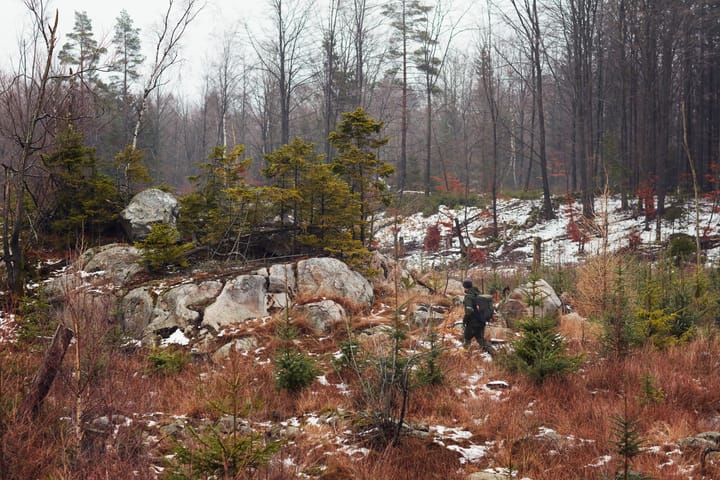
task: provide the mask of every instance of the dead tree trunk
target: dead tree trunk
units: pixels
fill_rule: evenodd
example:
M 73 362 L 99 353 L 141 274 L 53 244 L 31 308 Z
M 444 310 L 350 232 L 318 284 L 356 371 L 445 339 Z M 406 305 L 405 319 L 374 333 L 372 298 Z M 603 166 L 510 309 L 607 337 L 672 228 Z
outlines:
M 49 392 L 53 382 L 62 363 L 68 347 L 73 336 L 73 331 L 63 325 L 59 325 L 54 335 L 50 346 L 46 354 L 42 364 L 34 380 L 29 392 L 20 405 L 17 414 L 18 420 L 27 417 L 35 419 L 42 403 Z

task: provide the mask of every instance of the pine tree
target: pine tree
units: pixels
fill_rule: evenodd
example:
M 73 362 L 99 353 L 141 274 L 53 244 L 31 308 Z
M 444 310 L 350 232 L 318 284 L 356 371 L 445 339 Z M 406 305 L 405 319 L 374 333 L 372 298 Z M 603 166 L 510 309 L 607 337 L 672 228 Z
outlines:
M 182 243 L 180 235 L 175 227 L 169 224 L 160 222 L 153 225 L 150 233 L 141 241 L 136 243 L 135 247 L 141 250 L 143 259 L 146 265 L 151 272 L 161 272 L 169 267 L 176 266 L 182 268 L 188 267 L 188 262 L 186 256 L 193 246 L 192 243 Z
M 54 199 L 52 208 L 48 215 L 53 230 L 65 236 L 65 240 L 71 245 L 77 237 L 85 233 L 100 234 L 112 227 L 118 216 L 120 209 L 119 197 L 111 179 L 106 175 L 100 173 L 95 148 L 86 147 L 83 142 L 83 134 L 75 129 L 71 124 L 64 129 L 56 136 L 56 148 L 51 154 L 42 156 L 43 164 L 48 171 Z
M 539 383 L 552 376 L 561 375 L 577 370 L 581 357 L 568 355 L 566 351 L 566 342 L 558 333 L 554 320 L 530 318 L 518 325 L 523 335 L 513 343 L 510 352 L 499 358 L 499 363 L 512 371 L 518 371 L 526 374 Z
M 131 142 L 132 130 L 132 100 L 131 91 L 132 85 L 140 78 L 139 68 L 144 61 L 144 57 L 141 53 L 140 29 L 135 27 L 132 19 L 124 8 L 116 19 L 112 42 L 114 49 L 114 60 L 111 64 L 111 86 L 113 90 L 119 93 L 121 102 L 123 135 L 122 140 L 123 145 L 127 145 Z
M 401 114 L 401 144 L 400 163 L 397 185 L 399 191 L 403 192 L 406 186 L 407 168 L 407 134 L 408 126 L 407 115 L 408 83 L 408 64 L 411 51 L 410 45 L 413 39 L 417 38 L 418 34 L 415 23 L 424 21 L 432 7 L 424 5 L 419 0 L 395 0 L 387 3 L 383 6 L 383 14 L 390 19 L 393 32 L 392 42 L 394 46 L 390 52 L 396 57 L 400 59 L 401 81 L 401 97 L 402 101 Z
M 640 454 L 643 442 L 639 432 L 638 421 L 636 418 L 629 417 L 628 412 L 627 397 L 625 397 L 624 410 L 624 415 L 616 415 L 612 417 L 613 426 L 612 429 L 613 438 L 611 441 L 614 446 L 614 451 L 622 461 L 622 468 L 614 477 L 615 480 L 647 480 L 650 478 L 631 469 L 631 463 L 634 458 Z
M 359 217 L 356 222 L 358 226 L 358 238 L 364 246 L 369 239 L 367 233 L 367 224 L 370 217 L 380 205 L 389 203 L 389 197 L 385 180 L 393 174 L 394 169 L 389 163 L 380 161 L 376 152 L 381 147 L 388 143 L 389 139 L 380 135 L 385 123 L 373 120 L 364 109 L 359 108 L 352 112 L 343 113 L 343 120 L 330 135 L 330 140 L 339 154 L 332 162 L 333 171 L 349 184 L 351 193 L 356 194 L 360 203 Z
M 100 58 L 106 51 L 105 47 L 100 47 L 94 37 L 92 23 L 90 19 L 85 11 L 79 12 L 75 10 L 75 21 L 73 31 L 67 34 L 68 40 L 63 46 L 58 56 L 61 64 L 68 67 L 79 77 L 82 88 L 94 84 L 98 82 L 98 70 Z
M 325 251 L 342 258 L 352 264 L 357 263 L 366 256 L 367 251 L 359 241 L 353 240 L 355 222 L 359 214 L 359 205 L 348 184 L 339 178 L 332 170 L 331 166 L 323 162 L 323 156 L 315 153 L 313 145 L 297 137 L 291 143 L 266 156 L 267 166 L 262 173 L 273 182 L 272 188 L 266 190 L 275 203 L 275 211 L 282 224 L 290 222 L 293 230 L 291 235 L 293 250 L 302 249 Z
M 247 184 L 245 176 L 252 159 L 243 157 L 245 149 L 241 144 L 228 151 L 223 147 L 214 147 L 207 163 L 199 164 L 202 173 L 189 179 L 196 184 L 198 190 L 180 199 L 180 211 L 178 221 L 178 229 L 184 236 L 196 238 L 198 242 L 211 247 L 211 253 L 218 253 L 222 248 L 226 254 L 235 253 L 236 245 L 232 242 L 241 234 L 249 230 L 257 219 L 251 218 L 249 209 L 253 207 L 255 212 L 262 208 L 258 191 Z

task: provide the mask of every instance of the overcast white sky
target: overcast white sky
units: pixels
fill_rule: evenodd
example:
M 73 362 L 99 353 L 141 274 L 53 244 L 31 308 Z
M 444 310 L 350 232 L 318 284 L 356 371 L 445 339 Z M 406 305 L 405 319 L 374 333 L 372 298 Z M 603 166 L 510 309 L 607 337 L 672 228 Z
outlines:
M 175 68 L 171 75 L 180 79 L 180 85 L 185 94 L 191 97 L 199 96 L 202 83 L 203 72 L 207 70 L 207 64 L 215 58 L 220 40 L 225 32 L 244 32 L 246 24 L 255 31 L 268 19 L 268 0 L 205 0 L 205 7 L 191 26 L 183 42 L 182 56 L 187 60 L 180 68 Z M 72 32 L 76 11 L 85 11 L 92 22 L 94 35 L 99 42 L 109 45 L 117 17 L 122 9 L 126 9 L 136 26 L 140 28 L 144 55 L 149 56 L 153 44 L 151 35 L 167 7 L 169 0 L 49 0 L 51 11 L 59 11 L 59 28 L 61 37 L 58 49 L 66 42 L 65 35 Z M 5 69 L 17 57 L 18 39 L 31 28 L 31 20 L 22 0 L 0 0 L 0 65 Z M 476 24 L 484 9 L 485 0 L 455 0 L 456 12 L 465 11 L 464 24 Z M 323 5 L 327 5 L 327 0 L 316 0 L 317 19 L 321 17 Z M 177 4 L 182 4 L 183 0 L 175 0 Z
M 205 0 L 205 7 L 190 28 L 184 41 L 182 55 L 188 59 L 180 68 L 176 68 L 172 75 L 181 76 L 184 87 L 190 95 L 196 95 L 202 76 L 203 67 L 213 55 L 214 51 L 213 47 L 224 32 L 234 30 L 243 31 L 245 22 L 252 24 L 261 21 L 264 17 L 262 10 L 266 5 L 266 0 Z M 59 12 L 59 29 L 61 36 L 59 48 L 66 42 L 65 35 L 72 31 L 75 18 L 74 11 L 85 11 L 91 20 L 95 39 L 108 45 L 112 37 L 114 24 L 121 10 L 125 9 L 141 32 L 144 54 L 149 55 L 149 48 L 152 44 L 151 33 L 167 7 L 167 0 L 51 0 L 50 7 Z M 31 26 L 30 19 L 22 0 L 0 0 L 0 56 L 4 67 L 13 59 L 17 58 L 18 40 Z

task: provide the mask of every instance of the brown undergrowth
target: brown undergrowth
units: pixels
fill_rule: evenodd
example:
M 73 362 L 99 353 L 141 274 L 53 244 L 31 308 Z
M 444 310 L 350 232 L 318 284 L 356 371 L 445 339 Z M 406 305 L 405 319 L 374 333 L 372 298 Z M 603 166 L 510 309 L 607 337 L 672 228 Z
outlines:
M 352 429 L 364 406 L 357 381 L 341 375 L 335 360 L 341 344 L 351 334 L 382 323 L 391 324 L 391 314 L 383 318 L 358 311 L 352 321 L 323 336 L 314 335 L 303 318 L 295 344 L 317 362 L 324 379 L 295 394 L 275 388 L 272 359 L 281 342 L 276 339 L 276 321 L 257 328 L 258 350 L 233 354 L 227 360 L 190 362 L 177 372 L 159 373 L 148 370 L 146 348 L 130 350 L 109 345 L 96 357 L 83 420 L 89 422 L 101 416 L 121 415 L 129 419 L 101 443 L 74 443 L 71 416 L 77 400 L 72 381 L 74 365 L 69 356 L 36 421 L 14 418 L 14 411 L 40 361 L 38 354 L 14 345 L 0 345 L 2 401 L 0 405 L 0 477 L 5 478 L 121 478 L 128 472 L 138 472 L 134 478 L 163 478 L 156 468 L 173 449 L 173 434 L 152 424 L 167 425 L 180 419 L 186 425 L 214 424 L 233 409 L 268 438 L 273 438 L 290 424 L 298 424 L 297 431 L 280 435 L 284 444 L 268 465 L 258 471 L 259 478 L 378 479 L 463 479 L 470 473 L 490 468 L 513 470 L 517 477 L 536 480 L 612 478 L 621 466 L 613 445 L 613 417 L 634 417 L 643 448 L 633 460 L 633 468 L 655 479 L 701 478 L 701 452 L 678 449 L 678 440 L 699 432 L 720 430 L 720 378 L 717 374 L 720 359 L 720 340 L 714 335 L 701 335 L 688 343 L 660 351 L 649 346 L 636 348 L 622 360 L 603 356 L 597 325 L 576 319 L 563 320 L 560 326 L 574 353 L 584 353 L 584 362 L 578 372 L 537 384 L 519 374 L 506 372 L 474 347 L 466 351 L 456 345 L 462 330 L 451 327 L 460 316 L 459 308 L 443 297 L 422 300 L 450 308 L 442 333 L 438 363 L 444 374 L 443 384 L 414 387 L 410 393 L 405 422 L 419 432 L 403 436 L 398 446 L 369 450 Z M 427 329 L 416 328 L 409 331 L 406 347 L 414 350 L 426 339 Z M 708 456 L 703 478 L 720 478 L 720 467 L 714 457 Z M 440 427 L 464 433 L 456 441 L 439 435 Z M 481 446 L 483 453 L 469 460 L 459 452 Z M 506 381 L 507 387 L 488 387 L 491 381 Z

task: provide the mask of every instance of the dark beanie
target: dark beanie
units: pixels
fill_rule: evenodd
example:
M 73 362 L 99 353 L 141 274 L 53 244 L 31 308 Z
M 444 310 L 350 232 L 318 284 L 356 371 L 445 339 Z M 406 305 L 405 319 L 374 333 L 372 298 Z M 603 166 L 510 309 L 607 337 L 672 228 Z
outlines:
M 463 287 L 467 289 L 472 288 L 473 285 L 471 280 L 467 279 L 462 282 Z

